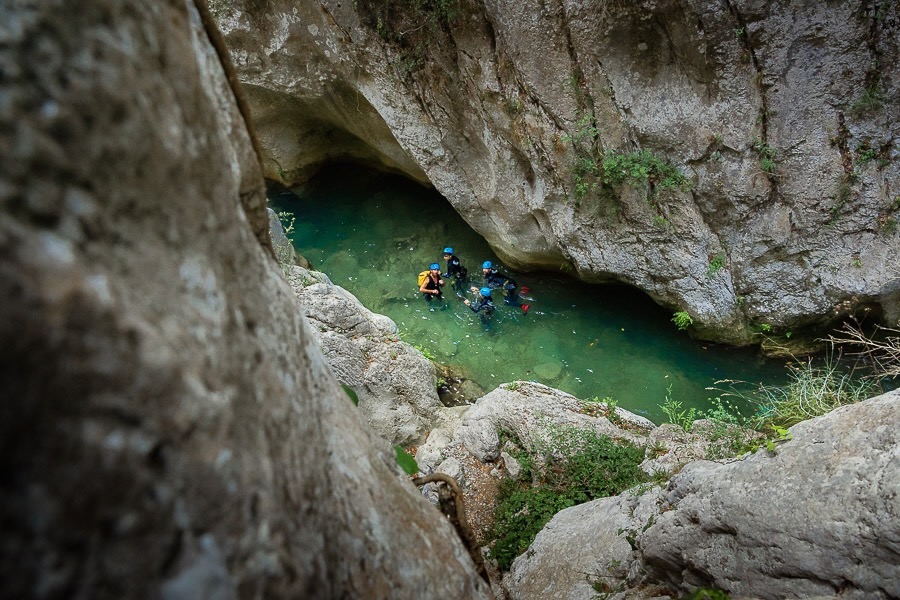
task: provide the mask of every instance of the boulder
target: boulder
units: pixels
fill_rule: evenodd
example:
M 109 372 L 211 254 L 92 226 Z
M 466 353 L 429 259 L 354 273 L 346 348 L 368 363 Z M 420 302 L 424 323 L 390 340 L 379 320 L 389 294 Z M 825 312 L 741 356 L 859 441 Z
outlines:
M 260 165 L 219 56 L 194 1 L 145 2 L 16 0 L 0 6 L 0 288 L 0 515 L 0 577 L 5 598 L 353 598 L 485 598 L 491 596 L 452 527 L 399 473 L 391 448 L 371 430 L 334 378 L 270 250 Z
M 633 600 L 657 597 L 682 597 L 698 588 L 719 589 L 734 598 L 776 599 L 785 598 L 896 598 L 900 593 L 897 565 L 900 554 L 900 441 L 895 423 L 900 422 L 900 391 L 894 391 L 791 427 L 791 439 L 777 443 L 774 452 L 762 449 L 739 460 L 690 462 L 661 489 L 638 489 L 561 511 L 545 526 L 526 553 L 517 558 L 502 584 L 512 599 L 591 598 L 591 589 L 614 593 L 612 597 Z M 684 455 L 672 439 L 675 455 Z
M 503 580 L 502 585 L 510 600 L 529 600 L 543 598 L 563 600 L 596 600 L 598 593 L 623 592 L 628 567 L 633 559 L 633 540 L 641 529 L 656 515 L 661 497 L 660 489 L 655 487 L 646 492 L 627 492 L 615 497 L 603 498 L 562 510 L 553 517 L 536 537 L 529 550 L 517 558 Z
M 648 580 L 666 581 L 684 591 L 696 586 L 721 588 L 736 597 L 773 598 L 894 598 L 900 596 L 900 492 L 900 436 L 896 426 L 900 421 L 900 391 L 896 391 L 840 409 L 789 428 L 793 438 L 778 445 L 773 453 L 763 448 L 742 460 L 725 464 L 703 461 L 688 464 L 669 484 L 662 514 L 638 539 Z
M 397 326 L 391 319 L 368 310 L 349 292 L 322 276 L 296 265 L 289 272 L 288 279 L 297 295 L 299 307 L 315 326 L 313 331 L 329 366 L 339 381 L 353 389 L 359 400 L 358 407 L 374 430 L 391 443 L 407 445 L 424 441 L 425 434 L 435 422 L 437 410 L 443 407 L 438 397 L 434 365 L 417 350 L 397 337 Z
M 494 462 L 499 456 L 501 447 L 500 432 L 505 432 L 515 437 L 525 450 L 534 453 L 543 445 L 549 428 L 567 426 L 588 429 L 613 438 L 643 443 L 643 436 L 615 426 L 605 417 L 595 417 L 587 414 L 584 402 L 564 392 L 538 383 L 518 381 L 497 388 L 480 399 L 466 412 L 457 432 L 457 438 L 474 457 L 483 462 Z M 637 415 L 630 415 L 636 423 L 642 423 L 647 432 L 654 427 L 652 423 Z

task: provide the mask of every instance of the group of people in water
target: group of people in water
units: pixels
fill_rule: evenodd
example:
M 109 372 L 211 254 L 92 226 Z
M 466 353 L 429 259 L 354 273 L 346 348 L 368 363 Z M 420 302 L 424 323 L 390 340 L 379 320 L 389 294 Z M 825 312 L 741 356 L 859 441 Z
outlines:
M 444 247 L 443 257 L 447 264 L 444 274 L 439 263 L 431 263 L 428 270 L 419 274 L 419 289 L 426 301 L 430 302 L 436 298 L 442 301 L 445 279 L 450 280 L 456 295 L 462 299 L 468 308 L 480 316 L 483 322 L 488 321 L 495 311 L 492 295 L 493 290 L 500 291 L 503 295 L 504 303 L 510 306 L 521 307 L 523 314 L 527 314 L 530 308 L 530 304 L 522 304 L 517 283 L 513 278 L 495 268 L 492 262 L 488 260 L 482 263 L 482 274 L 483 280 L 480 287 L 474 286 L 467 288 L 476 294 L 476 299 L 472 301 L 465 297 L 466 289 L 469 284 L 467 269 L 462 265 L 460 259 L 454 255 L 453 247 Z

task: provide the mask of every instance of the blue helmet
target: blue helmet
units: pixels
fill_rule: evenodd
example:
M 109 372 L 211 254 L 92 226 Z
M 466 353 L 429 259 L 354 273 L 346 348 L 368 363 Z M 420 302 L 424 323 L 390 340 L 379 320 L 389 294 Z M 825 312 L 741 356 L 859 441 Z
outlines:
M 429 267 L 430 270 L 440 270 L 440 268 L 441 268 L 439 263 L 431 263 Z
M 443 253 L 452 255 L 453 253 L 454 252 L 452 247 L 446 247 L 443 249 Z
M 483 265 L 482 263 L 482 268 L 485 269 L 489 269 L 493 268 L 492 262 L 490 261 L 484 261 Z
M 480 290 L 480 294 L 485 297 L 490 297 L 491 293 L 491 289 L 487 287 L 482 287 Z

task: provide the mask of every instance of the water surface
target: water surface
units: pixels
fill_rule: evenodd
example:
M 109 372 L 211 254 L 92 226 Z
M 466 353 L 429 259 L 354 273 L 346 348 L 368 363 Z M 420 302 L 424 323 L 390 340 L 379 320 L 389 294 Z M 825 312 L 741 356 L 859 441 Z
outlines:
M 668 393 L 687 407 L 707 408 L 716 392 L 706 389 L 719 379 L 777 382 L 784 380 L 783 366 L 776 361 L 764 361 L 756 351 L 696 342 L 674 327 L 670 316 L 641 292 L 627 287 L 583 284 L 561 273 L 518 274 L 499 266 L 530 290 L 531 308 L 527 315 L 497 299 L 497 309 L 489 328 L 448 288 L 443 302 L 426 302 L 418 291 L 416 275 L 434 261 L 445 265 L 441 255 L 444 246 L 452 246 L 478 286 L 482 261 L 500 262 L 484 240 L 472 230 L 440 195 L 401 178 L 345 168 L 328 171 L 295 193 L 270 193 L 273 209 L 292 212 L 296 219 L 291 237 L 296 249 L 336 283 L 352 292 L 367 308 L 391 317 L 398 325 L 402 338 L 439 362 L 457 366 L 487 391 L 512 380 L 532 380 L 556 387 L 583 399 L 611 397 L 621 406 L 659 423 L 666 420 L 659 407 Z

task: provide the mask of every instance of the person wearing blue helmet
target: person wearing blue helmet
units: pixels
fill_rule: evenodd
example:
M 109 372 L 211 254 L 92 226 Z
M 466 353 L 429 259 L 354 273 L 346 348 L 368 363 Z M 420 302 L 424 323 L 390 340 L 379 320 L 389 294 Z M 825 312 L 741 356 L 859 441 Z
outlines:
M 465 289 L 467 276 L 467 269 L 461 265 L 459 258 L 454 255 L 454 251 L 452 247 L 445 247 L 443 250 L 443 257 L 447 262 L 447 271 L 443 276 L 451 280 L 454 289 L 460 296 Z
M 491 261 L 484 261 L 482 265 L 483 281 L 483 285 L 491 289 L 498 289 L 503 290 L 505 304 L 511 306 L 521 306 L 524 314 L 528 312 L 530 305 L 522 305 L 519 299 L 517 282 L 508 275 L 501 272 L 496 269 Z M 478 288 L 473 287 L 471 291 L 478 291 Z
M 420 274 L 420 286 L 419 290 L 427 301 L 431 302 L 433 298 L 443 299 L 442 288 L 444 281 L 441 275 L 441 271 L 439 263 L 431 263 L 427 272 Z M 424 278 L 421 277 L 424 273 Z
M 494 305 L 491 296 L 491 289 L 487 287 L 483 287 L 478 290 L 479 294 L 478 298 L 474 303 L 467 299 L 464 300 L 465 303 L 471 310 L 479 315 L 483 323 L 486 323 L 494 313 Z

